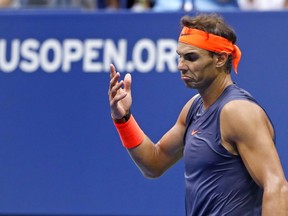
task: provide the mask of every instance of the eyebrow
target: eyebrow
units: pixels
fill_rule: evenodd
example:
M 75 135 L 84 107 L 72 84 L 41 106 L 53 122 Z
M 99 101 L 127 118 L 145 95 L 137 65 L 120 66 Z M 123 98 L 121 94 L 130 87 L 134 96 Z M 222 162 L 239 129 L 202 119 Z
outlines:
M 181 56 L 182 55 L 182 56 L 188 54 L 197 54 L 197 52 L 190 50 L 192 51 L 186 51 L 188 52 L 184 53 L 181 54 L 177 49 L 176 52 L 176 53 Z

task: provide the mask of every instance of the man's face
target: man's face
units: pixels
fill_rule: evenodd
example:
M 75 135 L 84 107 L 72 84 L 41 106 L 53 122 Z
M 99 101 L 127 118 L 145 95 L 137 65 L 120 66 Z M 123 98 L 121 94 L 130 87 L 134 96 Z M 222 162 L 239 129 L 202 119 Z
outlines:
M 218 73 L 215 66 L 215 57 L 210 55 L 209 51 L 201 49 L 197 47 L 179 42 L 178 44 L 177 53 L 179 56 L 178 70 L 179 68 L 181 75 L 181 79 L 183 80 L 187 87 L 196 89 L 200 90 L 208 87 L 217 75 Z

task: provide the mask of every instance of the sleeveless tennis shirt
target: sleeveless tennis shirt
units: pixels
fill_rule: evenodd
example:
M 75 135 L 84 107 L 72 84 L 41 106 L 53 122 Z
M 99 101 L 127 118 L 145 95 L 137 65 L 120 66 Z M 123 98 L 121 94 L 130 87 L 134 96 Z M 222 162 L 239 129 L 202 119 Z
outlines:
M 258 104 L 249 93 L 233 84 L 227 87 L 215 103 L 205 110 L 204 109 L 200 95 L 195 98 L 187 116 L 184 153 L 186 190 L 186 216 L 256 216 L 261 215 L 262 197 L 263 191 L 253 180 L 246 169 L 242 161 L 240 156 L 233 155 L 226 150 L 221 144 L 220 121 L 220 114 L 224 105 L 233 100 L 247 100 Z

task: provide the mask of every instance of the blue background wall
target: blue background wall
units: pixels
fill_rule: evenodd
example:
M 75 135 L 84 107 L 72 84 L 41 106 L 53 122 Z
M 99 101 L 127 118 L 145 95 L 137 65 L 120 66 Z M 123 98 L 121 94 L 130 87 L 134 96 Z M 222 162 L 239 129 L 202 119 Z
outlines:
M 0 16 L 0 81 L 0 213 L 51 214 L 164 215 L 184 215 L 184 190 L 183 161 L 179 162 L 160 178 L 155 180 L 146 180 L 140 173 L 121 144 L 110 117 L 107 93 L 109 81 L 107 66 L 99 69 L 83 69 L 84 61 L 81 53 L 68 69 L 61 65 L 52 69 L 34 66 L 30 71 L 21 70 L 20 64 L 28 64 L 33 57 L 38 58 L 44 49 L 45 41 L 53 39 L 55 47 L 63 48 L 65 39 L 76 40 L 76 45 L 89 39 L 98 39 L 107 42 L 111 41 L 120 49 L 119 41 L 124 40 L 127 46 L 124 63 L 114 62 L 121 72 L 126 72 L 126 64 L 134 66 L 138 70 L 131 70 L 133 78 L 133 113 L 143 130 L 156 142 L 174 123 L 181 108 L 196 92 L 188 89 L 184 86 L 173 64 L 165 64 L 163 71 L 152 64 L 150 68 L 146 64 L 149 60 L 149 55 L 155 55 L 155 60 L 159 60 L 159 53 L 149 51 L 149 47 L 159 49 L 159 41 L 168 41 L 170 45 L 163 50 L 171 56 L 171 50 L 175 44 L 180 30 L 179 21 L 183 13 L 144 14 L 122 13 L 115 14 L 70 12 L 3 11 Z M 224 13 L 223 15 L 233 27 L 238 35 L 238 44 L 244 54 L 239 66 L 239 75 L 232 75 L 238 85 L 250 91 L 266 109 L 274 123 L 277 133 L 277 146 L 286 176 L 288 176 L 288 150 L 287 143 L 288 105 L 288 43 L 287 12 L 269 13 Z M 96 44 L 90 60 L 101 64 L 104 60 L 105 52 L 112 55 L 111 46 L 103 47 Z M 139 41 L 148 40 L 141 53 L 142 61 L 148 68 L 141 71 L 141 67 L 133 56 Z M 10 70 L 4 67 L 14 54 L 20 58 L 16 68 Z M 52 48 L 46 58 L 49 63 L 55 61 L 54 57 L 59 54 L 61 59 L 65 58 L 63 52 L 56 54 Z M 25 54 L 24 42 L 31 39 L 38 41 Z M 12 48 L 13 41 L 21 47 L 18 55 Z M 77 52 L 71 48 L 70 57 Z M 94 51 L 96 46 L 99 46 L 98 52 Z M 175 54 L 174 64 L 177 58 Z

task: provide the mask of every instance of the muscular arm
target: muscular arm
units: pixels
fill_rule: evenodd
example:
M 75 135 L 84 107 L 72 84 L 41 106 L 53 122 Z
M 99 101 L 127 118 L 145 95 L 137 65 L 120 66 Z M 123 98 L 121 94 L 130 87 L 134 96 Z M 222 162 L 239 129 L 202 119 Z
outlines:
M 177 161 L 182 157 L 183 151 L 183 140 L 186 127 L 186 118 L 190 107 L 194 98 L 192 98 L 184 107 L 181 112 L 174 126 L 155 144 L 145 135 L 143 141 L 136 147 L 127 149 L 131 157 L 143 174 L 143 175 L 147 177 L 152 178 L 158 177 Z M 116 72 L 115 67 L 111 64 L 110 73 L 110 83 L 108 93 L 110 104 L 111 114 L 114 119 L 121 119 L 130 109 L 132 103 L 131 88 L 132 78 L 130 74 L 127 74 L 124 78 L 124 80 L 120 80 L 120 73 Z
M 264 111 L 256 104 L 246 101 L 239 100 L 228 103 L 223 109 L 221 115 L 221 131 L 224 140 L 233 145 L 235 144 L 242 159 L 249 173 L 257 184 L 264 189 L 263 200 L 262 215 L 271 215 L 284 216 L 288 215 L 288 184 L 283 171 L 278 154 L 273 141 L 274 131 Z
M 185 105 L 178 118 L 174 126 L 155 144 L 146 136 L 143 142 L 137 147 L 132 149 L 128 149 L 128 152 L 143 174 L 145 176 L 149 178 L 153 178 L 161 176 L 164 172 L 181 158 L 183 154 L 183 141 L 186 125 L 185 127 L 186 117 L 189 109 L 191 105 L 193 99 Z

